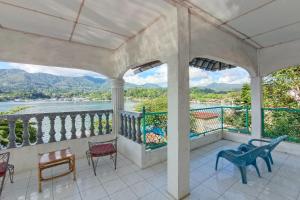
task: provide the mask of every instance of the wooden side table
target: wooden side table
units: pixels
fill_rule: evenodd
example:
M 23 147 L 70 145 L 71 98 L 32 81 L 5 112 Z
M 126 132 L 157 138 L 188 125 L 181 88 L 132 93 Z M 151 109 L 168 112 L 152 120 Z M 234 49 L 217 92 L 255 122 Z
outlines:
M 70 148 L 66 148 L 68 149 L 64 149 L 56 151 L 40 154 L 39 153 L 38 173 L 38 189 L 40 193 L 42 190 L 42 181 L 52 180 L 53 179 L 64 176 L 68 174 L 73 173 L 73 177 L 75 181 L 76 179 L 76 172 L 75 159 L 75 155 L 71 152 Z M 69 164 L 69 169 L 68 171 L 55 176 L 44 178 L 43 179 L 42 172 L 43 170 L 49 168 L 54 167 L 59 165 L 63 165 L 64 164 Z

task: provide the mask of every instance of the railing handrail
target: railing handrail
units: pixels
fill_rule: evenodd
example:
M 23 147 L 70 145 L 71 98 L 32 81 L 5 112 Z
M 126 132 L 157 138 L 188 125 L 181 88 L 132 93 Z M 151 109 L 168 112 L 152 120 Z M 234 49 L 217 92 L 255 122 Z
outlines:
M 287 111 L 296 112 L 300 112 L 300 109 L 291 108 L 279 107 L 277 108 L 262 108 L 263 110 L 276 111 Z
M 33 118 L 37 116 L 43 116 L 56 115 L 58 116 L 63 115 L 67 115 L 78 114 L 76 115 L 85 114 L 95 114 L 100 113 L 98 112 L 104 113 L 108 112 L 113 113 L 113 110 L 111 109 L 106 109 L 104 110 L 87 110 L 81 111 L 83 110 L 77 111 L 59 112 L 48 112 L 42 113 L 44 112 L 34 113 L 26 113 L 14 114 L 10 114 L 0 115 L 0 119 L 11 119 L 28 118 Z
M 112 130 L 110 123 L 111 117 L 109 116 L 113 114 L 113 109 L 103 109 L 101 110 L 86 110 L 63 112 L 32 113 L 24 114 L 14 114 L 0 115 L 0 120 L 7 120 L 8 131 L 8 143 L 2 146 L 9 148 L 13 148 L 47 143 L 64 141 L 73 139 L 91 137 L 96 135 L 96 128 L 97 130 L 97 135 L 110 134 Z M 31 119 L 35 119 L 34 123 L 35 127 L 31 131 L 35 130 L 34 131 L 36 139 L 35 141 L 30 141 L 30 137 Z M 20 131 L 16 132 L 16 126 L 18 123 L 22 123 L 21 138 L 21 142 L 16 133 L 20 134 Z M 49 124 L 47 132 L 45 132 L 43 125 L 44 118 L 48 118 Z M 81 123 L 80 121 L 81 128 L 76 127 L 76 122 L 78 119 L 79 116 Z M 68 120 L 70 129 L 67 133 L 66 126 L 66 122 L 68 116 Z M 60 123 L 60 130 L 57 130 L 55 127 L 56 123 Z M 97 118 L 99 122 L 95 128 L 95 118 Z M 46 135 L 48 136 L 48 140 L 44 141 L 43 137 Z M 89 121 L 87 125 L 86 124 L 87 116 L 89 116 Z M 58 133 L 60 133 L 60 137 L 56 135 Z M 17 139 L 19 140 L 17 144 Z

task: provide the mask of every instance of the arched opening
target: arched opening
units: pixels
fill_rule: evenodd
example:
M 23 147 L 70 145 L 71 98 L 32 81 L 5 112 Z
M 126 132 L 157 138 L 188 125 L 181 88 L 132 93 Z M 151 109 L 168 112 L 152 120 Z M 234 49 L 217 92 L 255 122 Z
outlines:
M 249 85 L 250 79 L 248 72 L 242 68 L 209 59 L 204 59 L 200 61 L 198 58 L 191 61 L 189 70 L 190 78 L 190 118 L 191 132 L 190 137 L 198 137 L 225 128 L 233 132 L 250 133 L 250 106 L 251 100 L 248 96 L 244 99 L 241 97 L 244 90 L 248 91 L 250 87 Z M 125 95 L 127 102 L 131 102 L 131 110 L 137 112 L 146 112 L 146 121 L 143 132 L 146 132 L 142 139 L 148 145 L 149 149 L 153 149 L 165 145 L 167 141 L 167 101 L 168 103 L 167 94 L 167 75 L 167 64 L 162 64 L 158 61 L 154 61 L 139 67 L 135 67 L 124 74 L 125 86 Z
M 191 89 L 190 97 L 192 102 L 196 102 L 199 103 L 193 106 L 194 113 L 191 116 L 191 129 L 198 135 L 209 133 L 218 130 L 226 130 L 230 132 L 235 132 L 239 133 L 250 134 L 251 128 L 250 112 L 251 96 L 248 92 L 250 92 L 250 77 L 248 71 L 240 67 L 239 67 L 219 61 L 207 58 L 197 57 L 190 62 L 190 65 L 195 72 L 201 72 L 202 76 L 202 87 L 196 86 Z M 189 85 L 193 86 L 193 79 L 191 80 Z M 192 74 L 190 79 L 194 77 Z M 207 81 L 203 83 L 203 79 Z
M 288 135 L 288 141 L 300 143 L 300 78 L 300 65 L 280 69 L 264 77 L 263 90 L 264 104 L 263 113 L 263 127 L 262 136 L 268 138 L 273 138 L 277 137 L 281 135 Z
M 10 143 L 9 138 L 9 117 L 4 117 L 8 115 L 14 115 L 13 122 L 15 129 L 16 138 L 15 145 L 20 146 L 53 142 L 84 137 L 111 131 L 111 112 L 107 112 L 108 119 L 101 110 L 109 110 L 112 108 L 111 99 L 111 90 L 110 81 L 104 76 L 95 72 L 79 69 L 45 66 L 26 64 L 4 62 L 0 62 L 0 77 L 1 81 L 0 86 L 0 143 L 3 148 L 7 148 Z M 98 113 L 103 117 L 101 129 L 99 123 Z

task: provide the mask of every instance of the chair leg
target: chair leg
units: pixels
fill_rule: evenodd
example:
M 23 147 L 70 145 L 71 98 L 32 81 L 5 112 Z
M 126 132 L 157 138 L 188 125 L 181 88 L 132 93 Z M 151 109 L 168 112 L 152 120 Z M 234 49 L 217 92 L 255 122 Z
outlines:
M 273 159 L 271 153 L 269 153 L 269 156 L 268 154 L 271 164 L 273 165 L 274 164 Z
M 8 169 L 9 171 L 10 182 L 13 183 L 14 170 L 14 166 L 13 165 L 9 165 Z
M 265 157 L 263 158 L 267 166 L 268 170 L 268 172 L 272 172 L 271 166 L 270 162 L 269 157 Z
M 215 165 L 215 169 L 217 172 L 218 163 L 219 159 L 219 155 L 217 155 L 217 157 Z
M 6 174 L 4 174 L 2 178 L 0 192 L 0 198 L 3 190 L 3 189 L 5 181 Z
M 86 151 L 86 156 L 88 163 L 89 167 L 90 166 L 90 162 L 91 156 L 90 156 L 88 151 Z
M 95 177 L 96 175 L 96 167 L 92 156 L 91 158 L 92 165 L 94 172 Z
M 247 184 L 246 167 L 239 167 L 242 179 L 242 183 L 245 184 Z
M 116 171 L 117 161 L 117 152 L 115 155 L 114 164 L 115 169 Z
M 255 160 L 253 164 L 252 164 L 255 168 L 258 176 L 261 177 L 260 172 L 257 165 L 256 160 Z

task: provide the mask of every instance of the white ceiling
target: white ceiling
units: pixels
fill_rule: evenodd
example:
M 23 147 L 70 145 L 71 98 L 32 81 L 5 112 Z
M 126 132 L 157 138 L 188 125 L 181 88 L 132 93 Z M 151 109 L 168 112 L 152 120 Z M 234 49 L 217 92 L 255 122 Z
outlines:
M 19 31 L 27 33 L 31 33 L 74 42 L 111 49 L 115 49 L 147 27 L 172 6 L 165 0 L 56 0 L 0 0 L 0 27 Z M 217 26 L 230 32 L 254 46 L 258 48 L 262 48 L 271 46 L 300 39 L 300 0 L 181 0 L 190 7 L 204 11 L 207 17 L 214 17 Z
M 54 38 L 100 47 L 111 49 L 116 49 L 130 38 L 133 37 L 163 14 L 165 10 L 172 6 L 163 0 L 153 0 L 149 1 L 139 0 L 0 0 L 0 27 L 19 31 L 27 33 L 31 33 Z
M 227 30 L 256 47 L 261 48 L 267 47 L 300 39 L 300 0 L 185 0 L 184 2 L 207 13 L 217 19 L 217 26 Z

